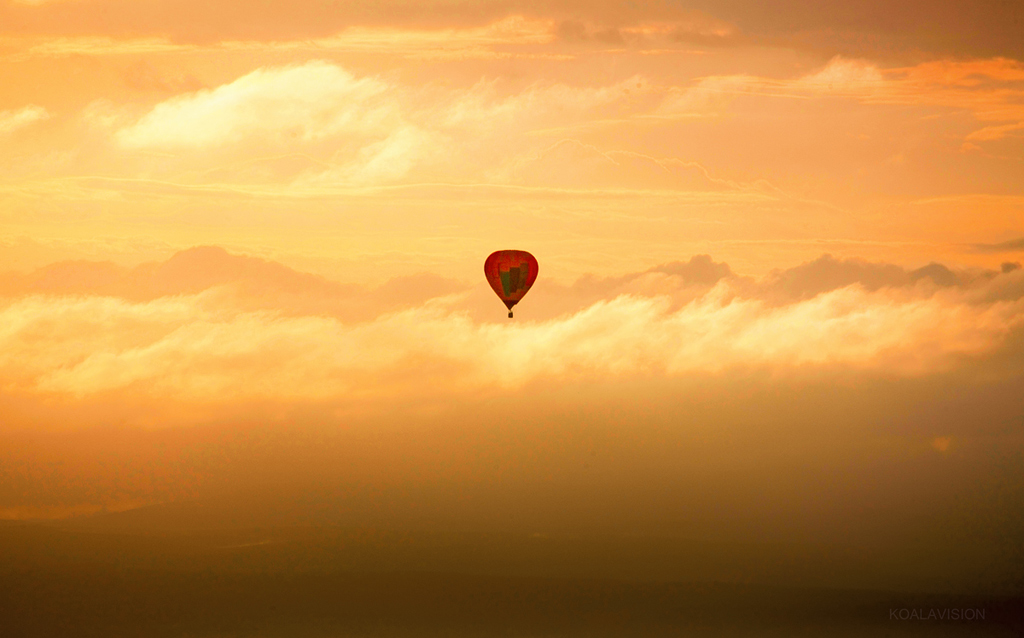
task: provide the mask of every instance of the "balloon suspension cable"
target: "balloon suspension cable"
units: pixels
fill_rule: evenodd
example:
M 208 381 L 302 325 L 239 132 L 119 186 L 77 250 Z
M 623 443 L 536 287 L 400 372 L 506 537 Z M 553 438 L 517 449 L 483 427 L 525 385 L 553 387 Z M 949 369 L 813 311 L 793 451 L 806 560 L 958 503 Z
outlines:
M 509 310 L 508 317 L 509 318 L 513 318 L 513 314 L 512 310 Z

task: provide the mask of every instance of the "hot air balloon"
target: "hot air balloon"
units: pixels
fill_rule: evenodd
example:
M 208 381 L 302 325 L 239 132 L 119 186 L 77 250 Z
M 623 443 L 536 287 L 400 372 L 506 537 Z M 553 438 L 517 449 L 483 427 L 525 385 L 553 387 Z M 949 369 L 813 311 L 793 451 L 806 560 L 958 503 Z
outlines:
M 512 307 L 520 301 L 536 280 L 539 269 L 537 260 L 529 252 L 518 250 L 501 250 L 493 253 L 487 257 L 484 266 L 484 271 L 488 282 L 494 291 L 505 304 L 509 311 L 508 317 L 513 318 Z

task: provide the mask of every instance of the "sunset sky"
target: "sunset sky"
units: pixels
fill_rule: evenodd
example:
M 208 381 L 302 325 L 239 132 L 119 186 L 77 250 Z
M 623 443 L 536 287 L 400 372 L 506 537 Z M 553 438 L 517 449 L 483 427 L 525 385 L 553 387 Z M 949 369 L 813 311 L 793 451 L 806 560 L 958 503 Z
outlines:
M 0 0 L 0 518 L 50 519 L 242 493 L 306 498 L 301 520 L 538 531 L 591 529 L 738 538 L 947 543 L 1002 548 L 1024 528 L 1024 269 L 1024 11 L 1011 2 L 805 2 L 801 0 L 484 1 Z M 482 277 L 484 257 L 505 248 L 528 250 L 540 261 L 540 277 L 511 320 Z M 966 571 L 966 580 L 1022 578 Z

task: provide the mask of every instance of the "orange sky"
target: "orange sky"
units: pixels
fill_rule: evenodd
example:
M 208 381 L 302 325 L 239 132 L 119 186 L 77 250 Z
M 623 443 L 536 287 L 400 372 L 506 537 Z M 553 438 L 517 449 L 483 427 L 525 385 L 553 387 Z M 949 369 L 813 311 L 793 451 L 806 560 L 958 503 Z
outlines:
M 0 517 L 51 517 L 189 497 L 245 479 L 265 460 L 264 443 L 240 444 L 248 436 L 307 442 L 288 452 L 341 483 L 495 485 L 545 466 L 555 494 L 584 477 L 574 459 L 599 438 L 609 455 L 597 461 L 604 484 L 709 485 L 725 504 L 686 500 L 700 520 L 780 520 L 750 504 L 764 496 L 817 530 L 813 504 L 830 500 L 806 490 L 824 466 L 852 468 L 839 498 L 851 518 L 883 495 L 890 514 L 906 502 L 939 503 L 929 482 L 944 471 L 988 508 L 1009 465 L 990 461 L 1020 447 L 1021 336 L 1024 324 L 1024 57 L 1021 10 L 1003 4 L 845 2 L 824 9 L 801 2 L 395 2 L 373 3 L 87 0 L 0 0 L 0 422 L 7 481 L 0 488 Z M 502 247 L 530 250 L 540 261 L 540 278 L 510 323 L 482 280 L 483 258 Z M 427 460 L 410 444 L 373 439 L 405 427 L 437 453 Z M 335 472 L 313 435 L 361 459 Z M 702 460 L 684 472 L 641 441 Z M 894 495 L 868 476 L 891 476 L 909 488 Z M 81 449 L 57 439 L 93 432 L 96 442 Z M 281 463 L 272 470 L 283 481 L 306 475 Z M 767 496 L 753 486 L 777 478 Z M 523 409 L 520 421 L 493 419 Z
M 948 44 L 962 29 L 954 8 L 916 18 L 920 28 L 907 30 L 899 16 L 865 4 L 857 19 L 840 10 L 831 19 L 786 2 L 770 20 L 752 3 L 686 6 L 663 3 L 383 5 L 364 10 L 319 4 L 305 8 L 289 3 L 132 3 L 80 0 L 6 3 L 0 10 L 0 160 L 2 164 L 0 254 L 11 269 L 31 269 L 62 258 L 83 257 L 132 265 L 196 245 L 216 244 L 356 284 L 424 271 L 468 281 L 495 241 L 526 245 L 544 255 L 545 275 L 567 282 L 584 273 L 614 274 L 705 252 L 756 276 L 830 252 L 920 266 L 938 259 L 950 265 L 996 267 L 1014 252 L 980 249 L 1022 237 L 1020 136 L 1024 135 L 1024 70 L 1012 47 L 987 52 L 962 37 L 960 52 Z M 1006 27 L 995 13 L 976 16 L 995 44 Z M 832 48 L 820 40 L 822 30 L 834 33 Z

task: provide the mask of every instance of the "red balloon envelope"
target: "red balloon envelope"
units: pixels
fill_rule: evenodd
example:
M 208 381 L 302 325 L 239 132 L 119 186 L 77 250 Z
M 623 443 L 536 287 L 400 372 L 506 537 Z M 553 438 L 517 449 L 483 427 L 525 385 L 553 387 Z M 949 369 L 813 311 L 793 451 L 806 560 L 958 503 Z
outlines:
M 502 250 L 492 253 L 486 260 L 484 266 L 485 275 L 489 284 L 509 310 L 509 318 L 513 318 L 512 307 L 520 301 L 536 280 L 539 269 L 537 260 L 528 252 L 517 250 Z

